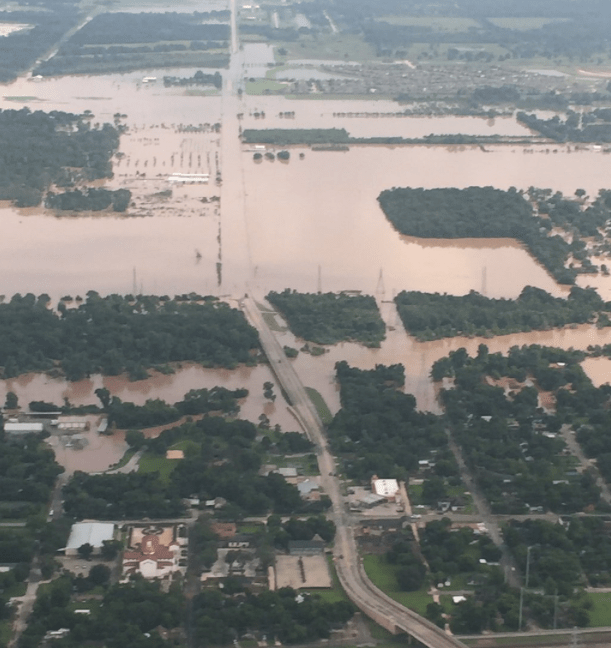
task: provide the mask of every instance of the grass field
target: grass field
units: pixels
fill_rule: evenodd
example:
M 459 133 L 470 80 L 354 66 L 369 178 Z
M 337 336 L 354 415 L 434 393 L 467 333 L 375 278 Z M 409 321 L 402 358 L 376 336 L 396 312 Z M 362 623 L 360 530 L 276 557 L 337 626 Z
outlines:
M 363 559 L 363 564 L 367 575 L 373 583 L 390 597 L 421 615 L 425 614 L 427 605 L 433 601 L 432 597 L 427 592 L 426 586 L 420 590 L 413 592 L 403 592 L 399 590 L 395 576 L 393 566 L 388 564 L 383 556 L 373 555 L 366 555 Z
M 534 29 L 538 29 L 550 23 L 563 21 L 562 19 L 547 17 L 495 17 L 493 18 L 489 18 L 489 21 L 498 27 L 506 29 L 519 30 L 524 31 Z
M 10 620 L 5 620 L 0 623 L 0 646 L 5 646 L 9 643 L 12 633 L 12 624 Z
M 276 54 L 278 61 L 285 61 L 295 59 L 309 59 L 358 61 L 375 60 L 375 50 L 359 36 L 348 34 L 330 35 L 322 35 L 317 38 L 309 37 L 304 37 L 294 42 L 286 42 L 278 43 L 278 48 L 284 48 L 287 53 L 283 56 Z
M 333 418 L 333 416 L 322 396 L 316 389 L 309 387 L 305 387 L 306 391 L 310 399 L 314 405 L 319 416 L 324 425 L 330 424 Z
M 589 593 L 588 596 L 593 603 L 593 608 L 589 611 L 590 619 L 590 626 L 595 627 L 611 626 L 611 593 Z
M 180 460 L 173 460 L 147 453 L 145 453 L 141 458 L 139 462 L 138 472 L 143 473 L 160 472 L 160 479 L 164 482 L 168 482 L 170 475 Z
M 286 89 L 287 84 L 276 81 L 272 79 L 256 79 L 255 81 L 246 81 L 246 93 L 250 95 L 260 95 L 268 93 L 279 93 Z
M 470 18 L 460 17 L 426 16 L 413 16 L 387 15 L 377 19 L 378 21 L 396 25 L 420 27 L 429 27 L 436 31 L 453 32 L 463 32 L 472 27 L 476 28 L 481 26 L 478 21 Z

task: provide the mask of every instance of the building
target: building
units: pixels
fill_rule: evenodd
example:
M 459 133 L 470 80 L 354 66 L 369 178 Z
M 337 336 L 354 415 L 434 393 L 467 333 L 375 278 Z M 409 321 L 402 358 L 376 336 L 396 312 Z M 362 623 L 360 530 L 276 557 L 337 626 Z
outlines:
M 111 523 L 91 522 L 82 522 L 73 524 L 65 551 L 66 556 L 74 556 L 78 555 L 78 549 L 87 543 L 93 547 L 93 554 L 99 554 L 104 542 L 113 540 L 114 536 L 115 525 Z
M 376 494 L 384 497 L 389 500 L 394 500 L 396 495 L 399 493 L 399 485 L 397 479 L 378 479 L 374 477 L 372 480 L 372 491 Z
M 358 502 L 360 506 L 364 508 L 369 509 L 387 502 L 386 498 L 384 496 L 373 493 L 368 493 L 360 498 Z
M 311 540 L 307 541 L 293 540 L 295 541 L 289 541 L 288 545 L 289 555 L 294 556 L 310 556 L 322 554 L 324 551 L 325 543 L 317 533 Z
M 7 435 L 18 435 L 35 434 L 43 432 L 44 427 L 42 422 L 8 422 L 4 424 L 4 430 Z
M 147 525 L 135 525 L 130 528 L 128 533 L 127 548 L 123 556 L 123 579 L 135 574 L 140 574 L 147 579 L 171 577 L 173 573 L 186 570 L 187 541 L 185 525 L 164 525 L 151 524 Z

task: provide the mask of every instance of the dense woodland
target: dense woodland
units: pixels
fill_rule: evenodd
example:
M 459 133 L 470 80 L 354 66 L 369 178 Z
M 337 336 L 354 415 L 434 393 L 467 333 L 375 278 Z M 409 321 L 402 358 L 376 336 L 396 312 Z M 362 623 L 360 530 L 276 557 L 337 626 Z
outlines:
M 179 585 L 173 585 L 166 594 L 162 589 L 160 583 L 139 578 L 128 583 L 109 586 L 104 581 L 98 586 L 102 591 L 100 605 L 93 606 L 91 615 L 75 614 L 72 596 L 84 579 L 66 573 L 44 588 L 39 588 L 31 620 L 19 643 L 19 648 L 37 648 L 48 630 L 66 628 L 71 631 L 66 637 L 54 640 L 52 644 L 58 648 L 76 648 L 90 642 L 102 642 L 108 646 L 132 646 L 136 648 L 170 648 L 174 643 L 163 639 L 155 629 L 159 627 L 171 630 L 181 625 L 185 614 L 185 601 Z
M 377 347 L 385 337 L 385 326 L 380 316 L 374 297 L 366 295 L 355 295 L 343 293 L 299 293 L 295 290 L 287 289 L 280 293 L 271 292 L 266 296 L 267 300 L 282 314 L 295 334 L 303 339 L 321 344 L 332 344 L 342 341 L 358 341 L 366 346 Z
M 0 38 L 0 83 L 7 83 L 13 81 L 18 75 L 31 67 L 37 59 L 47 52 L 72 28 L 78 23 L 80 17 L 76 8 L 77 0 L 67 0 L 63 2 L 59 0 L 52 3 L 47 2 L 44 6 L 33 2 L 21 1 L 19 5 L 31 5 L 24 9 L 0 11 L 0 22 L 17 23 L 33 26 L 29 29 L 21 30 Z
M 516 514 L 526 512 L 531 508 L 559 512 L 576 512 L 598 504 L 600 495 L 593 471 L 577 471 L 577 460 L 570 455 L 559 432 L 562 422 L 586 418 L 605 393 L 594 388 L 578 363 L 585 357 L 583 353 L 539 346 L 513 347 L 506 357 L 499 353 L 490 354 L 486 346 L 481 344 L 476 357 L 471 357 L 461 348 L 433 364 L 432 375 L 435 381 L 447 376 L 453 378 L 453 387 L 442 391 L 441 398 L 456 441 L 460 444 L 464 457 L 479 485 L 490 502 L 493 511 L 500 514 Z M 552 392 L 557 408 L 556 416 L 546 413 L 539 405 L 538 389 Z M 504 378 L 509 380 L 508 392 L 498 381 Z
M 105 123 L 99 128 L 91 126 L 91 115 L 79 115 L 57 111 L 46 113 L 25 108 L 19 110 L 0 110 L 0 200 L 13 200 L 17 206 L 34 206 L 40 204 L 45 191 L 53 184 L 63 187 L 72 186 L 76 181 L 100 179 L 112 176 L 111 158 L 119 147 L 120 128 Z
M 438 453 L 438 470 L 444 474 L 456 474 L 456 468 L 452 457 L 447 453 L 447 440 L 441 420 L 434 415 L 417 411 L 415 398 L 398 390 L 404 385 L 404 369 L 402 365 L 383 366 L 378 364 L 374 370 L 362 370 L 349 367 L 346 361 L 336 363 L 336 374 L 340 387 L 341 409 L 334 418 L 328 429 L 330 444 L 334 452 L 341 457 L 348 477 L 368 481 L 375 473 L 390 478 L 406 479 L 409 473 L 418 469 L 418 460 L 430 458 L 433 449 Z
M 556 298 L 542 289 L 526 286 L 517 299 L 498 299 L 488 298 L 474 291 L 463 296 L 402 290 L 395 298 L 398 312 L 407 331 L 421 341 L 464 335 L 469 336 L 482 336 L 499 335 L 522 331 L 541 330 L 594 321 L 600 314 L 611 310 L 611 304 L 606 304 L 593 289 L 572 288 L 568 298 Z M 598 318 L 601 324 L 609 325 L 608 317 L 604 315 Z
M 267 637 L 275 637 L 284 644 L 304 643 L 330 637 L 332 628 L 343 626 L 353 615 L 354 609 L 351 603 L 345 601 L 329 602 L 315 594 L 302 594 L 302 601 L 297 598 L 298 593 L 290 588 L 284 588 L 275 592 L 269 591 L 257 596 L 249 593 L 225 593 L 221 590 L 209 590 L 201 592 L 193 599 L 193 609 L 196 640 L 200 646 L 227 645 L 236 634 L 240 637 L 247 632 L 256 632 Z
M 573 284 L 578 270 L 565 267 L 571 252 L 569 244 L 558 235 L 547 235 L 543 219 L 534 216 L 531 204 L 514 188 L 504 191 L 490 187 L 469 187 L 464 189 L 446 188 L 428 190 L 421 188 L 395 188 L 383 191 L 378 198 L 381 208 L 388 219 L 399 232 L 405 235 L 426 238 L 514 238 L 524 243 L 533 255 L 554 277 L 559 283 Z
M 83 190 L 76 190 L 59 193 L 48 192 L 45 198 L 45 207 L 52 209 L 71 211 L 97 211 L 108 210 L 116 212 L 125 212 L 130 203 L 131 197 L 131 191 L 127 189 L 110 190 L 102 188 L 91 188 Z
M 0 303 L 0 364 L 7 379 L 29 371 L 60 370 L 71 381 L 95 373 L 117 375 L 125 371 L 136 377 L 146 377 L 145 369 L 170 362 L 195 361 L 207 366 L 235 367 L 239 363 L 253 362 L 253 355 L 258 349 L 258 334 L 246 321 L 242 313 L 214 299 L 201 303 L 184 302 L 167 298 L 151 296 L 126 297 L 115 295 L 101 297 L 95 292 L 89 291 L 85 302 L 74 308 L 67 308 L 61 301 L 57 313 L 49 309 L 49 296 L 14 295 L 8 303 Z

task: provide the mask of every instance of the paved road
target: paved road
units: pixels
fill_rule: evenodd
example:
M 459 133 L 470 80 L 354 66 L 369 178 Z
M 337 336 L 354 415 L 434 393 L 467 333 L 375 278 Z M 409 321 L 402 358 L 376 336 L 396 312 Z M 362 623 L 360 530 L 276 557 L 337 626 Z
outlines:
M 455 648 L 465 646 L 459 640 L 447 634 L 436 626 L 395 601 L 376 588 L 366 576 L 356 545 L 353 529 L 345 509 L 335 472 L 335 462 L 329 451 L 321 422 L 316 411 L 292 365 L 286 357 L 283 349 L 265 322 L 252 296 L 246 296 L 240 303 L 251 324 L 258 330 L 261 343 L 273 371 L 286 393 L 311 441 L 316 445 L 322 486 L 332 502 L 332 516 L 337 528 L 334 552 L 334 560 L 339 579 L 349 597 L 362 611 L 393 633 L 406 632 L 430 648 Z

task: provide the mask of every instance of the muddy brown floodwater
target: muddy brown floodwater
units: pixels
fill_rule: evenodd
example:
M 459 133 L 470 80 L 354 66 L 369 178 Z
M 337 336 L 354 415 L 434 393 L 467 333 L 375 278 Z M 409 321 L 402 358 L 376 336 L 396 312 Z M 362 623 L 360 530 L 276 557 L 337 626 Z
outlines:
M 582 187 L 590 196 L 611 185 L 611 156 L 596 150 L 557 145 L 468 147 L 392 146 L 351 147 L 348 152 L 316 152 L 304 147 L 290 147 L 290 162 L 253 161 L 253 147 L 239 145 L 238 127 L 343 128 L 358 136 L 390 135 L 417 136 L 448 133 L 522 135 L 526 130 L 513 119 L 396 117 L 400 107 L 390 101 L 292 101 L 281 97 L 193 96 L 181 89 L 141 83 L 144 76 L 191 76 L 195 70 L 151 70 L 121 75 L 70 77 L 33 82 L 23 79 L 3 88 L 0 107 L 72 111 L 93 110 L 95 122 L 112 121 L 115 113 L 126 114 L 129 127 L 114 165 L 115 177 L 100 184 L 131 189 L 133 203 L 125 216 L 57 215 L 45 209 L 19 210 L 5 204 L 0 207 L 4 235 L 0 240 L 0 293 L 8 296 L 17 292 L 49 293 L 53 297 L 83 295 L 92 289 L 104 294 L 138 291 L 169 295 L 194 291 L 236 298 L 251 290 L 259 299 L 270 290 L 358 290 L 375 295 L 388 328 L 388 337 L 379 350 L 344 342 L 318 358 L 301 353 L 294 363 L 304 383 L 319 390 L 334 412 L 340 405 L 333 364 L 342 359 L 361 369 L 400 361 L 406 368 L 406 391 L 416 394 L 419 408 L 440 411 L 429 375 L 432 362 L 463 345 L 473 354 L 482 340 L 459 338 L 419 344 L 404 332 L 391 299 L 402 289 L 464 294 L 473 289 L 492 297 L 516 297 L 525 285 L 536 285 L 560 297 L 567 292 L 514 240 L 424 240 L 400 236 L 386 220 L 376 201 L 381 190 L 395 186 L 433 187 L 487 185 L 503 188 L 549 187 L 570 194 Z M 219 372 L 187 364 L 170 376 L 155 375 L 146 382 L 99 376 L 73 384 L 36 374 L 0 382 L 0 399 L 13 390 L 25 406 L 31 399 L 79 404 L 96 403 L 95 388 L 105 386 L 122 399 L 142 403 L 149 397 L 175 402 L 191 389 L 217 385 L 251 390 L 241 409 L 243 417 L 256 421 L 262 412 L 284 429 L 298 429 L 280 394 L 274 404 L 264 400 L 262 383 L 273 378 L 267 366 Z M 507 351 L 511 346 L 534 343 L 579 348 L 611 342 L 609 331 L 579 326 L 568 330 L 503 336 L 484 341 L 492 351 Z M 71 469 L 101 470 L 116 461 L 126 448 L 122 437 L 91 439 L 86 449 L 58 448 L 58 457 Z M 183 186 L 168 180 L 173 173 L 209 173 L 209 183 Z M 595 284 L 604 298 L 611 299 L 611 277 L 580 277 L 579 285 Z M 609 372 L 603 360 L 583 363 L 587 371 Z M 279 335 L 283 343 L 302 347 L 289 332 Z M 232 63 L 227 88 L 237 87 L 236 68 Z M 291 119 L 278 116 L 281 112 L 295 113 Z M 212 125 L 223 122 L 220 134 Z

